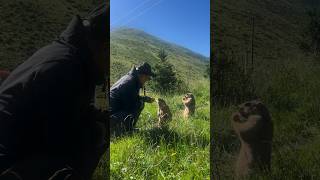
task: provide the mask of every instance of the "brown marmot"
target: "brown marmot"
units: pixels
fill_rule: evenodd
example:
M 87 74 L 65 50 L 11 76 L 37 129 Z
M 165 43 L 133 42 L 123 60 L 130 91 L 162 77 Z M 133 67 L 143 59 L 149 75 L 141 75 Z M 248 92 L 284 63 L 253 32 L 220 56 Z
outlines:
M 258 100 L 250 101 L 244 103 L 239 106 L 239 111 L 234 113 L 232 116 L 232 124 L 233 128 L 237 135 L 241 143 L 240 152 L 236 163 L 235 174 L 237 178 L 245 177 L 245 176 L 251 174 L 249 173 L 255 169 L 264 170 L 270 170 L 271 166 L 272 141 L 273 133 L 273 124 L 268 110 L 264 104 Z
M 158 122 L 157 126 L 160 128 L 167 125 L 170 120 L 171 122 L 172 116 L 172 115 L 169 107 L 163 99 L 159 98 L 156 101 L 158 105 L 158 109 L 157 114 L 158 118 Z
M 185 107 L 183 114 L 183 117 L 186 119 L 193 115 L 195 112 L 195 98 L 193 94 L 191 93 L 187 93 L 187 95 L 186 93 L 182 99 L 182 101 Z

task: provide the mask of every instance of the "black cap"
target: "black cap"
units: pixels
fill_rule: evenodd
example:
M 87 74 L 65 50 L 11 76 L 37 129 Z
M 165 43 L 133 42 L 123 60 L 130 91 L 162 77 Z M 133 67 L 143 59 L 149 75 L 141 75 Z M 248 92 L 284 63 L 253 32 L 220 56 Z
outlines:
M 146 62 L 143 63 L 136 68 L 136 69 L 139 74 L 143 74 L 148 75 L 152 77 L 155 77 L 156 76 L 155 73 L 152 72 L 152 68 L 151 68 L 150 64 L 149 64 Z

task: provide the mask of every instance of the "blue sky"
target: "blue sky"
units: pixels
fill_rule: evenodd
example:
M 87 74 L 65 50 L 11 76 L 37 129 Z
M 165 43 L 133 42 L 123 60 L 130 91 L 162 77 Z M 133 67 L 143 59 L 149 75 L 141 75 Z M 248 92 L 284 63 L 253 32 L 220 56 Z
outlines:
M 207 57 L 210 57 L 210 0 L 111 0 L 111 30 L 118 27 L 129 27 L 143 30 L 148 33 L 170 42 L 183 46 Z

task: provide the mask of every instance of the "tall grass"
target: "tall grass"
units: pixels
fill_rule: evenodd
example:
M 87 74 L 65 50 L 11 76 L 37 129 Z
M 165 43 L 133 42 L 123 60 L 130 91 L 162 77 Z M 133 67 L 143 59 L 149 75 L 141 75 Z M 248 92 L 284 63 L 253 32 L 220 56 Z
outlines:
M 209 116 L 210 112 L 209 95 L 209 80 L 201 80 L 194 84 L 191 91 L 195 95 L 196 101 L 196 111 L 195 116 L 187 120 L 182 118 L 183 107 L 182 100 L 183 94 L 169 95 L 164 97 L 158 94 L 147 94 L 155 98 L 160 97 L 164 99 L 170 108 L 173 115 L 173 119 L 169 124 L 167 128 L 160 129 L 156 127 L 157 117 L 157 103 L 146 104 L 137 124 L 140 131 L 120 137 L 114 137 L 111 139 L 110 158 L 110 178 L 113 179 L 209 179 L 209 158 L 210 124 Z M 98 166 L 94 179 L 102 179 L 106 177 L 103 173 L 104 167 Z
M 320 75 L 320 63 L 309 57 L 295 57 L 278 63 L 273 69 L 264 69 L 264 71 L 260 71 L 260 76 L 257 76 L 255 81 L 257 88 L 256 92 L 269 109 L 274 123 L 274 133 L 272 159 L 272 170 L 269 174 L 259 173 L 252 175 L 249 179 L 320 179 L 319 167 L 320 151 L 320 129 L 319 125 L 320 111 L 320 98 L 318 94 L 320 87 L 319 79 Z M 213 130 L 215 142 L 213 151 L 214 157 L 214 162 L 216 166 L 215 173 L 220 175 L 221 179 L 233 179 L 234 164 L 240 147 L 238 139 L 231 128 L 230 119 L 231 113 L 236 110 L 236 105 L 223 108 L 219 107 L 213 107 L 214 120 L 214 130 Z

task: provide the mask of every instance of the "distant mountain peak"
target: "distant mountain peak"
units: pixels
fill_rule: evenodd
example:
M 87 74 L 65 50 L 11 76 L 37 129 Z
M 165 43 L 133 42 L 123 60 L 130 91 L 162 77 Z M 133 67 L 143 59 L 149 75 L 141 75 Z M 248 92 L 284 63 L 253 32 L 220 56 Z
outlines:
M 142 30 L 134 28 L 128 27 L 118 27 L 120 28 L 116 28 L 111 31 L 111 38 L 121 37 L 126 36 L 138 38 L 138 37 L 143 38 L 147 40 L 150 40 L 158 42 L 160 44 L 162 44 L 162 47 L 159 47 L 166 50 L 174 48 L 172 49 L 175 49 L 176 48 L 198 58 L 206 60 L 209 60 L 209 57 L 207 57 L 201 54 L 182 46 L 175 43 L 164 40 L 160 38 Z
M 168 61 L 174 66 L 177 73 L 180 76 L 187 82 L 191 79 L 198 79 L 205 76 L 207 71 L 206 71 L 209 64 L 209 58 L 203 56 L 188 49 L 161 39 L 157 37 L 138 29 L 130 28 L 122 28 L 124 27 L 115 29 L 111 32 L 110 40 L 111 48 L 111 68 L 114 69 L 112 77 L 113 80 L 118 79 L 122 75 L 128 71 L 132 66 L 138 64 L 142 62 L 149 62 L 152 66 L 159 62 L 158 54 L 160 49 L 164 49 L 168 55 Z

